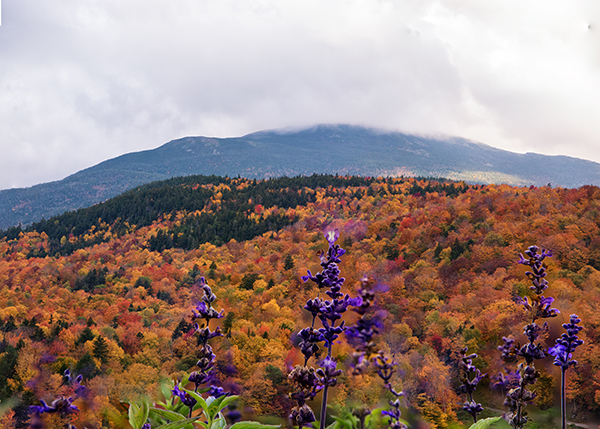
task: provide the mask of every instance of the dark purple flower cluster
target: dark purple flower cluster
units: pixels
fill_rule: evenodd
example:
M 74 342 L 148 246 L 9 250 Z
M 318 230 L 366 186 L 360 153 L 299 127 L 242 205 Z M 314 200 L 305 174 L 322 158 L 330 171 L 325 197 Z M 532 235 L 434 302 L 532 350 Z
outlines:
M 309 425 L 316 420 L 313 412 L 305 402 L 314 397 L 318 391 L 323 390 L 323 397 L 320 421 L 322 427 L 325 422 L 325 414 L 327 403 L 327 394 L 328 388 L 336 385 L 336 378 L 342 371 L 336 368 L 336 363 L 332 356 L 332 347 L 334 342 L 345 330 L 345 322 L 338 323 L 349 306 L 360 305 L 360 299 L 353 299 L 347 294 L 342 294 L 341 289 L 345 279 L 340 276 L 339 264 L 345 252 L 336 242 L 340 233 L 336 230 L 324 234 L 329 246 L 328 251 L 319 253 L 320 263 L 322 271 L 314 275 L 308 270 L 306 276 L 301 276 L 304 282 L 310 280 L 317 284 L 319 289 L 326 288 L 325 294 L 331 299 L 322 299 L 318 297 L 308 300 L 304 307 L 312 316 L 311 326 L 302 330 L 297 334 L 300 339 L 299 347 L 304 356 L 304 364 L 296 366 L 289 376 L 294 388 L 290 396 L 298 404 L 291 410 L 290 419 L 301 428 Z M 324 343 L 327 350 L 327 357 L 320 362 L 321 367 L 317 370 L 307 366 L 311 357 L 318 359 L 321 353 L 320 343 Z M 317 318 L 321 321 L 322 327 L 317 329 L 315 323 Z
M 545 278 L 547 275 L 545 266 L 543 262 L 546 257 L 552 257 L 552 253 L 543 248 L 540 254 L 538 246 L 532 245 L 524 252 L 528 257 L 527 259 L 520 253 L 518 263 L 524 265 L 528 265 L 532 270 L 525 273 L 533 284 L 528 288 L 535 293 L 535 298 L 531 303 L 528 297 L 521 298 L 520 301 L 524 308 L 532 313 L 532 317 L 533 321 L 539 318 L 546 318 L 555 317 L 561 312 L 554 308 L 550 308 L 555 298 L 549 297 L 544 297 L 543 294 L 549 285 Z
M 219 326 L 213 331 L 210 330 L 209 323 L 211 319 L 219 319 L 223 317 L 224 310 L 218 312 L 212 307 L 212 303 L 216 300 L 216 295 L 212 292 L 211 288 L 207 285 L 204 277 L 200 277 L 198 284 L 204 293 L 202 300 L 196 307 L 196 309 L 192 311 L 193 315 L 193 319 L 203 319 L 207 322 L 200 325 L 194 322 L 194 328 L 198 336 L 198 345 L 207 346 L 207 342 L 212 338 L 222 336 L 222 334 Z
M 530 247 L 524 252 L 527 258 L 520 254 L 518 263 L 529 266 L 532 270 L 525 272 L 532 284 L 529 288 L 535 296 L 531 300 L 527 297 L 519 298 L 519 301 L 530 314 L 532 321 L 524 327 L 524 333 L 528 342 L 522 346 L 510 338 L 503 337 L 504 344 L 498 347 L 502 354 L 503 360 L 507 363 L 517 362 L 520 356 L 525 362 L 519 363 L 516 373 L 512 373 L 511 377 L 501 375 L 496 386 L 509 387 L 504 404 L 509 408 L 506 418 L 513 428 L 521 428 L 529 420 L 524 409 L 527 404 L 532 402 L 536 395 L 535 391 L 529 390 L 528 386 L 535 384 L 539 374 L 533 361 L 546 358 L 546 352 L 544 348 L 538 341 L 541 335 L 549 330 L 547 322 L 541 326 L 536 323 L 537 319 L 556 317 L 561 312 L 551 306 L 555 299 L 543 295 L 548 286 L 546 268 L 543 262 L 546 257 L 552 257 L 552 252 L 542 249 L 540 253 L 539 248 L 535 245 Z M 510 381 L 511 385 L 507 386 Z
M 204 277 L 200 277 L 197 284 L 203 291 L 203 296 L 201 301 L 192 312 L 192 320 L 201 319 L 205 320 L 200 324 L 196 322 L 193 326 L 198 340 L 199 352 L 199 359 L 197 362 L 198 371 L 193 371 L 188 378 L 189 381 L 194 383 L 194 391 L 197 393 L 201 385 L 208 384 L 209 386 L 204 390 L 210 395 L 216 397 L 222 396 L 227 394 L 223 388 L 212 385 L 217 379 L 214 368 L 216 357 L 208 341 L 213 338 L 223 336 L 219 325 L 212 332 L 209 325 L 212 319 L 219 319 L 223 317 L 224 310 L 218 311 L 212 307 L 213 302 L 217 299 L 211 288 L 207 285 Z M 183 403 L 189 407 L 191 412 L 196 400 L 187 393 L 179 388 L 178 385 L 172 391 L 174 395 L 179 397 Z
M 190 379 L 195 385 L 195 391 L 197 391 L 200 385 L 213 382 L 215 378 L 214 367 L 216 357 L 207 341 L 213 338 L 223 336 L 219 325 L 212 332 L 209 325 L 211 319 L 219 319 L 223 317 L 224 309 L 219 312 L 212 307 L 212 303 L 216 300 L 216 296 L 206 282 L 204 277 L 200 277 L 198 284 L 204 293 L 202 300 L 196 307 L 196 309 L 192 311 L 193 319 L 204 319 L 205 323 L 200 324 L 194 323 L 194 329 L 197 334 L 198 341 L 198 345 L 201 346 L 200 353 L 200 357 L 197 363 L 199 370 L 191 373 Z
M 188 393 L 183 390 L 180 389 L 179 386 L 175 386 L 173 390 L 172 391 L 175 396 L 179 397 L 182 403 L 190 409 L 190 417 L 194 406 L 196 405 L 197 401 L 197 400 Z
M 462 384 L 459 389 L 463 393 L 466 395 L 466 401 L 463 406 L 463 410 L 467 411 L 473 418 L 474 422 L 477 422 L 477 415 L 483 411 L 482 405 L 474 400 L 473 395 L 477 385 L 487 374 L 482 374 L 480 370 L 475 367 L 472 362 L 478 355 L 474 353 L 467 355 L 468 348 L 466 347 L 460 351 L 460 366 L 462 370 Z
M 300 428 L 311 425 L 316 419 L 313 411 L 306 403 L 307 400 L 313 399 L 322 388 L 319 377 L 313 367 L 297 365 L 290 373 L 288 377 L 292 385 L 292 391 L 289 396 L 296 402 L 296 406 L 292 408 L 289 418 Z

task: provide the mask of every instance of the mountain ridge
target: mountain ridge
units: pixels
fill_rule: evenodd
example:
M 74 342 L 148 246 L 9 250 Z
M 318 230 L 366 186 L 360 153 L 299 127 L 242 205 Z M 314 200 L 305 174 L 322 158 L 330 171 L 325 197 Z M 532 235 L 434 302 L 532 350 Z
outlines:
M 317 174 L 333 174 L 367 176 L 407 176 L 440 177 L 473 183 L 505 183 L 517 186 L 541 186 L 550 183 L 555 186 L 572 188 L 584 185 L 600 185 L 600 163 L 564 156 L 549 156 L 532 153 L 520 154 L 506 151 L 458 137 L 430 137 L 349 125 L 316 125 L 308 128 L 258 131 L 241 137 L 222 138 L 212 137 L 184 137 L 170 141 L 154 149 L 125 154 L 80 171 L 62 180 L 33 186 L 0 191 L 0 229 L 20 224 L 24 225 L 68 211 L 86 207 L 111 198 L 137 186 L 154 181 L 195 174 L 263 178 Z

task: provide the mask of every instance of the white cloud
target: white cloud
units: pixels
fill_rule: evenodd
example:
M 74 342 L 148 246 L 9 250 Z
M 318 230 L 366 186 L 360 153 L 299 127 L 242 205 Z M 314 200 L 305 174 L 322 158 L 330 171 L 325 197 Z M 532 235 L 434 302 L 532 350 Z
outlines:
M 600 93 L 597 77 L 600 62 L 598 8 L 586 2 L 491 0 L 406 1 L 366 0 L 179 0 L 173 3 L 162 0 L 4 0 L 0 40 L 0 189 L 58 179 L 120 153 L 151 148 L 183 135 L 235 136 L 263 129 L 331 122 L 360 124 L 410 132 L 460 135 L 515 151 L 559 153 L 599 160 L 600 119 L 595 105 Z

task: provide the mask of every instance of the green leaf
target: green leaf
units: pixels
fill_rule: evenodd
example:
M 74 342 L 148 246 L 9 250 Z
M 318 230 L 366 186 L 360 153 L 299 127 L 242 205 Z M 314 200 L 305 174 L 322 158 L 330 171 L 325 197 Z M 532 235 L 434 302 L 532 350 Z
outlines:
M 330 415 L 335 421 L 325 429 L 336 429 L 340 428 L 345 429 L 352 429 L 356 420 L 357 423 L 359 419 L 349 414 L 347 417 L 339 417 L 334 415 Z
M 282 425 L 269 425 L 254 421 L 242 421 L 234 424 L 229 428 L 232 429 L 271 429 L 278 428 Z
M 236 394 L 231 396 L 222 396 L 216 399 L 212 396 L 207 399 L 208 409 L 209 414 L 214 418 L 218 413 L 226 407 L 233 402 L 239 398 Z
M 185 389 L 181 389 L 183 390 L 190 394 L 192 397 L 196 399 L 197 403 L 194 409 L 197 409 L 199 405 L 203 410 L 206 416 L 208 417 L 208 405 L 205 399 L 201 396 L 192 390 Z
M 479 421 L 473 424 L 468 428 L 471 429 L 485 429 L 489 427 L 494 423 L 502 419 L 502 417 L 491 417 Z
M 149 410 L 149 414 L 153 417 L 159 416 L 160 417 L 173 421 L 181 421 L 186 419 L 186 417 L 176 412 L 164 409 L 157 408 L 151 407 Z
M 163 425 L 162 425 L 155 429 L 179 429 L 183 428 L 187 425 L 196 421 L 199 417 L 191 417 L 193 418 L 189 418 L 179 421 L 177 421 Z M 199 423 L 206 429 L 206 424 L 202 422 L 197 422 Z
M 212 425 L 210 429 L 224 429 L 227 425 L 227 423 L 225 419 L 221 413 L 221 416 L 215 420 L 214 420 Z
M 129 418 L 129 422 L 134 429 L 141 429 L 148 417 L 149 411 L 149 407 L 147 402 L 143 401 L 139 407 L 136 403 L 130 403 L 128 413 Z

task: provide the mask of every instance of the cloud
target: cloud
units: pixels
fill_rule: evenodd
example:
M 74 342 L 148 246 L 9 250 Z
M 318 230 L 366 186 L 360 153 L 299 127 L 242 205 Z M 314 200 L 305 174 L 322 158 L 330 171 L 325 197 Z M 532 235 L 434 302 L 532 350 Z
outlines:
M 0 189 L 62 178 L 78 170 L 123 153 L 151 148 L 185 135 L 236 136 L 263 129 L 311 125 L 317 123 L 352 123 L 410 132 L 464 136 L 511 150 L 569 154 L 591 158 L 600 134 L 600 122 L 594 104 L 600 93 L 597 78 L 600 52 L 592 18 L 600 15 L 588 2 L 447 1 L 337 0 L 180 0 L 173 2 L 153 0 L 4 0 L 0 42 Z

